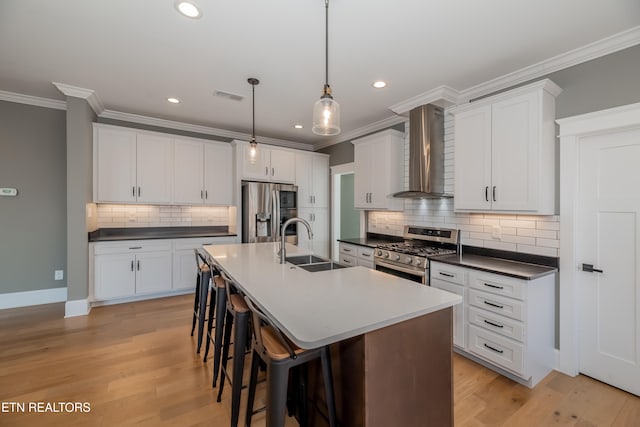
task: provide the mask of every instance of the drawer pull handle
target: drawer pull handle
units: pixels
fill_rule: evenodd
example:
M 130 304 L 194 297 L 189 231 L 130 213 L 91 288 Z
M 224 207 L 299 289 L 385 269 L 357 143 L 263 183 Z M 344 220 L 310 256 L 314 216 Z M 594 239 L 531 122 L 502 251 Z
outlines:
M 503 286 L 499 286 L 487 283 L 484 283 L 484 285 L 491 288 L 500 289 L 504 289 L 504 287 Z
M 489 349 L 493 351 L 501 354 L 505 352 L 502 350 L 500 350 L 488 345 L 489 344 L 484 343 L 484 346 Z
M 341 261 L 347 264 L 351 264 L 351 261 L 344 259 Z
M 364 256 L 369 257 L 372 255 L 369 253 L 362 253 L 361 255 Z
M 346 252 L 351 252 L 351 249 L 345 248 L 343 248 L 343 251 Z
M 130 250 L 141 249 L 142 249 L 142 246 L 136 246 L 132 247 L 129 247 Z
M 138 259 L 137 264 L 137 270 L 140 271 L 140 262 Z
M 132 259 L 131 264 L 131 270 L 133 273 L 134 269 L 134 262 Z
M 487 320 L 484 320 L 484 323 L 491 325 L 495 327 L 502 328 L 504 328 L 504 326 Z
M 455 277 L 455 276 L 456 275 L 447 273 L 441 272 L 438 273 L 443 276 L 452 278 Z
M 495 307 L 501 309 L 505 308 L 504 307 L 504 306 L 496 304 L 486 301 L 484 301 L 484 303 L 490 306 Z

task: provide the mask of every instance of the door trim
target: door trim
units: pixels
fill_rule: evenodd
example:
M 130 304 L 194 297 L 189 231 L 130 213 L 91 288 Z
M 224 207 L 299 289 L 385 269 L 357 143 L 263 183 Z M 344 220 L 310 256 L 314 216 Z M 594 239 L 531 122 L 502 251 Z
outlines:
M 579 373 L 579 356 L 578 311 L 575 303 L 578 293 L 577 274 L 580 260 L 576 259 L 576 223 L 574 219 L 579 211 L 578 200 L 578 191 L 579 159 L 581 143 L 585 137 L 628 129 L 640 128 L 640 103 L 623 106 L 557 120 L 560 130 L 559 134 L 560 144 L 560 277 L 559 300 L 559 357 L 557 370 L 573 377 Z

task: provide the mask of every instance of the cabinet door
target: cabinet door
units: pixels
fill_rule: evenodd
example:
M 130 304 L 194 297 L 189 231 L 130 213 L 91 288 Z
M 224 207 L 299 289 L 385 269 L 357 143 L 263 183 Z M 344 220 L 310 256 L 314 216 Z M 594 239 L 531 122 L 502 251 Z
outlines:
M 181 140 L 174 140 L 174 202 L 178 204 L 189 204 L 193 205 L 202 204 L 204 199 L 203 186 L 204 167 L 203 154 L 203 143 L 193 141 Z
M 96 189 L 97 194 L 94 194 L 94 200 L 98 202 L 136 202 L 136 132 L 107 128 L 98 128 L 95 147 L 96 169 L 94 175 L 97 182 Z
M 366 209 L 370 207 L 368 201 L 369 200 L 368 196 L 371 190 L 371 178 L 372 172 L 371 168 L 372 156 L 372 149 L 370 144 L 358 144 L 354 146 L 355 173 L 354 178 L 354 207 Z
M 330 258 L 329 231 L 329 222 L 328 209 L 324 208 L 316 208 L 313 212 L 313 216 L 312 229 L 314 234 L 313 239 L 313 250 L 315 254 L 326 258 Z
M 307 230 L 303 225 L 297 223 L 298 247 L 314 251 L 313 250 L 313 243 L 309 241 Z M 314 210 L 311 208 L 298 208 L 298 217 L 304 219 L 310 223 L 313 231 L 313 214 Z M 315 231 L 314 233 L 314 240 L 315 238 Z
M 314 200 L 314 207 L 319 208 L 329 208 L 329 183 L 330 179 L 329 174 L 329 157 L 314 155 L 316 156 L 312 156 L 312 188 Z M 296 171 L 298 166 L 296 162 Z
M 138 194 L 137 201 L 143 203 L 171 203 L 171 195 L 173 165 L 172 158 L 173 148 L 171 138 L 156 135 L 138 134 L 137 139 L 137 192 Z
M 391 172 L 389 167 L 390 159 L 393 158 L 391 150 L 394 149 L 389 142 L 383 141 L 377 141 L 371 145 L 371 171 L 370 180 L 371 184 L 369 200 L 369 207 L 384 209 L 388 207 L 388 197 L 390 197 L 390 183 L 396 178 L 391 176 Z
M 463 303 L 455 306 L 453 306 L 453 344 L 461 348 L 465 348 L 465 312 Z M 464 287 L 432 277 L 430 280 L 430 286 L 451 292 L 456 294 L 462 296 L 464 302 Z
M 172 285 L 172 259 L 170 251 L 157 252 L 141 253 L 136 255 L 136 266 L 135 264 L 136 275 L 135 294 L 143 294 L 170 290 Z
M 271 150 L 260 144 L 259 143 L 254 156 L 251 155 L 251 149 L 249 144 L 243 144 L 242 149 L 242 178 L 260 180 L 264 181 L 270 179 L 270 162 Z
M 530 93 L 510 99 L 494 103 L 492 109 L 492 201 L 492 210 L 536 210 L 538 205 L 539 184 L 539 138 L 540 130 L 538 113 L 539 109 L 539 93 Z
M 271 149 L 271 153 L 270 172 L 271 180 L 278 182 L 295 183 L 295 156 L 294 152 L 275 149 Z
M 215 144 L 205 143 L 204 150 L 204 179 L 205 183 L 204 188 L 205 204 L 210 205 L 231 205 L 232 195 L 232 149 L 230 145 L 225 143 Z
M 111 254 L 107 255 L 99 255 L 95 256 L 94 273 L 94 286 L 95 298 L 99 300 L 124 297 L 133 296 L 135 293 L 135 256 L 132 254 Z
M 197 274 L 194 251 L 193 249 L 188 249 L 186 250 L 176 250 L 173 255 L 173 289 L 195 289 L 196 279 Z
M 454 208 L 462 210 L 490 210 L 492 196 L 491 169 L 492 165 L 491 160 L 492 145 L 491 126 L 491 105 L 459 113 L 455 115 L 455 187 Z
M 312 199 L 313 191 L 313 174 L 312 170 L 313 166 L 313 156 L 306 153 L 296 153 L 295 156 L 296 185 L 298 186 L 298 208 L 313 207 Z

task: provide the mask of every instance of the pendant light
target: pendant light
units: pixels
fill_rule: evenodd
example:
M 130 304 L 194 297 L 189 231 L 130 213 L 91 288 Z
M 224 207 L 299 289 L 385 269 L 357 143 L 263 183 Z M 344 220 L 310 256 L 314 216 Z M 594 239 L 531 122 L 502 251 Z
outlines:
M 257 144 L 255 136 L 255 86 L 259 84 L 259 80 L 255 78 L 249 78 L 248 83 L 252 85 L 252 134 L 250 142 L 250 157 L 249 159 L 250 163 L 255 164 L 257 157 Z
M 313 124 L 312 131 L 314 134 L 328 136 L 340 134 L 340 108 L 338 103 L 333 99 L 328 81 L 328 14 L 329 0 L 325 0 L 325 82 L 321 98 L 315 103 L 313 113 Z

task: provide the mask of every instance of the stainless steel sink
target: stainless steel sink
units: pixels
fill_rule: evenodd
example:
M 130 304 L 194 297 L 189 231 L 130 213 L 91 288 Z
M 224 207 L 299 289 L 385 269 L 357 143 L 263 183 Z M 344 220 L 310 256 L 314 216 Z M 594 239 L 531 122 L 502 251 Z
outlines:
M 301 256 L 297 256 L 287 257 L 286 261 L 297 266 L 298 267 L 310 272 L 314 272 L 331 270 L 336 269 L 345 268 L 345 266 L 341 265 L 329 260 L 313 255 L 303 255 Z
M 287 257 L 286 260 L 288 262 L 295 265 L 311 264 L 320 263 L 325 263 L 330 262 L 323 258 L 313 255 L 303 255 L 301 256 L 297 256 Z
M 346 268 L 345 266 L 338 264 L 334 262 L 320 262 L 318 263 L 309 264 L 303 265 L 298 265 L 298 267 L 310 272 L 315 272 L 331 270 L 338 269 Z

